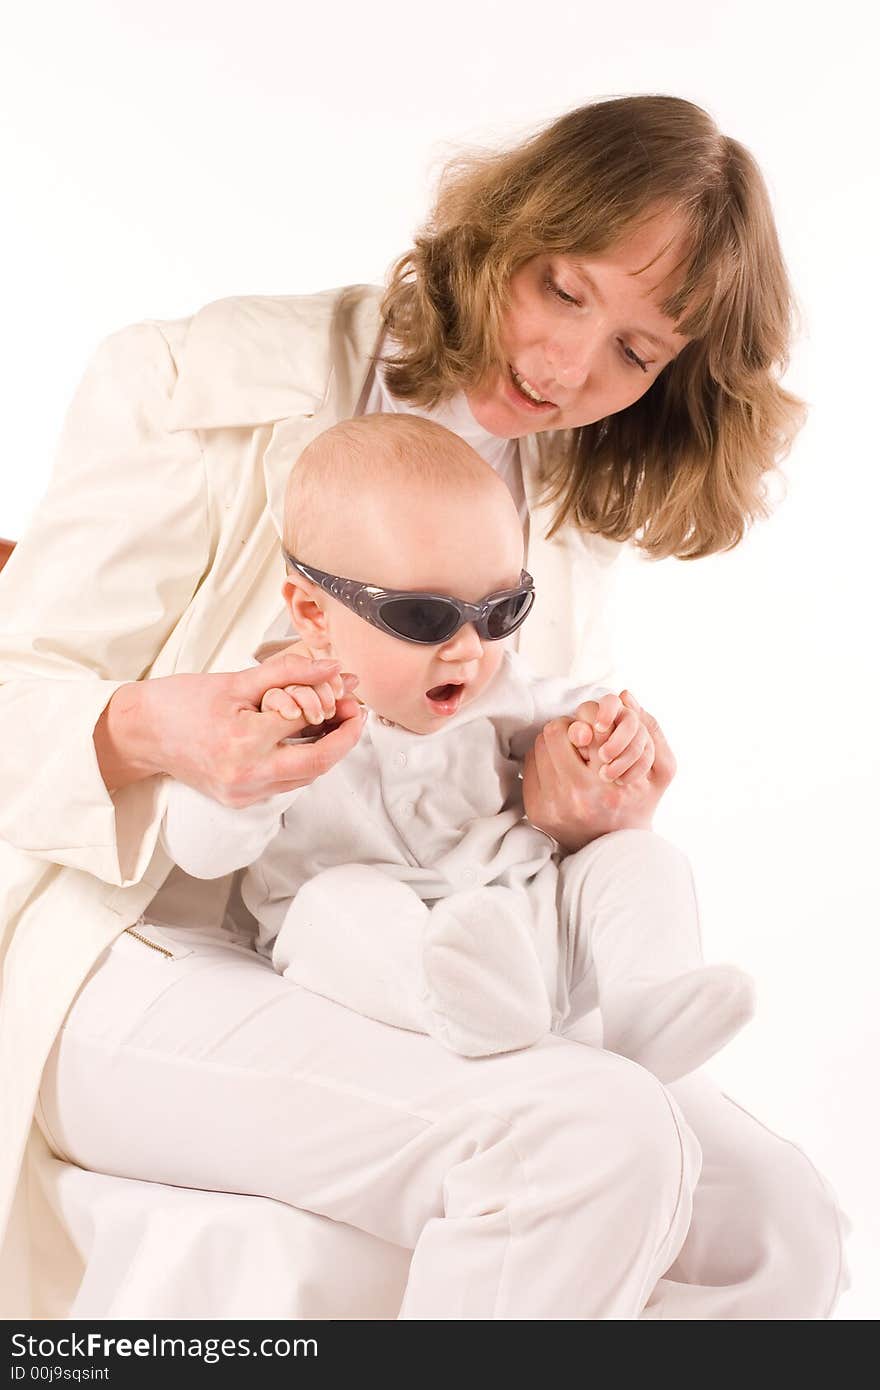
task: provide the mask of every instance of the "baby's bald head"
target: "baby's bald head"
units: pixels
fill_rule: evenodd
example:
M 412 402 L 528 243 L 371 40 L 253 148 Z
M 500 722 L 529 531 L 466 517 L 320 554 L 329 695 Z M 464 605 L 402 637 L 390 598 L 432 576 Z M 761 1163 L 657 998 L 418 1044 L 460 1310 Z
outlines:
M 457 435 L 430 420 L 406 414 L 375 414 L 348 420 L 325 431 L 305 448 L 290 475 L 285 499 L 284 540 L 286 549 L 299 559 L 326 571 L 395 588 L 430 588 L 449 567 L 443 561 L 454 553 L 460 567 L 475 545 L 495 550 L 516 581 L 522 560 L 522 530 L 513 499 L 503 481 L 483 459 Z

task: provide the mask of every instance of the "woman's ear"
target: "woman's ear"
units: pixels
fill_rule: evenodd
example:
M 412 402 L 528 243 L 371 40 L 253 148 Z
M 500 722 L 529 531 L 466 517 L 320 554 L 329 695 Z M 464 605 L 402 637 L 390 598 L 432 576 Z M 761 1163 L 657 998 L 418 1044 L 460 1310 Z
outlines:
M 316 586 L 302 579 L 289 577 L 284 583 L 282 591 L 291 619 L 292 625 L 297 634 L 310 646 L 316 649 L 329 648 L 331 644 L 326 615 L 315 595 L 320 592 Z

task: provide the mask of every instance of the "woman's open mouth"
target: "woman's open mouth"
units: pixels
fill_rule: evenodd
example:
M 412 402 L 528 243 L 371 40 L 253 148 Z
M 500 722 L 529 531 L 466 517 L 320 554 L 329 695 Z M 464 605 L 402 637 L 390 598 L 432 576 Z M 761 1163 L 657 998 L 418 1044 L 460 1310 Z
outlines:
M 425 697 L 433 713 L 446 716 L 455 714 L 460 706 L 465 688 L 463 684 L 457 683 L 447 683 L 433 688 L 426 692 Z
M 508 364 L 509 374 L 507 385 L 507 392 L 509 396 L 518 406 L 523 407 L 534 413 L 545 413 L 558 408 L 554 402 L 544 399 L 526 378 L 522 377 L 511 364 Z

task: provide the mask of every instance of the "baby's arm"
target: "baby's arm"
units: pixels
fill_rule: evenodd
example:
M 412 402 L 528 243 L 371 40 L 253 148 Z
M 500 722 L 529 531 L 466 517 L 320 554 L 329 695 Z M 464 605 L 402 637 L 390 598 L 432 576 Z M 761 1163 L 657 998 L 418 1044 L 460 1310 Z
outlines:
M 282 815 L 304 788 L 298 788 L 244 808 L 228 807 L 184 784 L 172 779 L 169 784 L 168 799 L 160 833 L 160 840 L 167 853 L 187 873 L 202 880 L 218 878 L 254 862 L 279 831 Z
M 282 815 L 306 786 L 299 787 L 245 808 L 227 807 L 183 784 L 171 780 L 160 835 L 162 845 L 173 860 L 191 876 L 206 879 L 217 878 L 255 862 L 280 829 Z M 271 688 L 262 696 L 261 711 L 277 711 L 291 720 L 291 741 L 311 741 L 302 736 L 311 725 L 322 724 L 324 734 L 333 725 L 337 698 L 350 694 L 357 678 L 345 672 L 329 681 L 310 687 Z M 284 651 L 312 657 L 306 643 L 284 641 L 264 643 L 257 651 L 253 666 Z M 298 701 L 295 705 L 288 691 L 297 693 Z

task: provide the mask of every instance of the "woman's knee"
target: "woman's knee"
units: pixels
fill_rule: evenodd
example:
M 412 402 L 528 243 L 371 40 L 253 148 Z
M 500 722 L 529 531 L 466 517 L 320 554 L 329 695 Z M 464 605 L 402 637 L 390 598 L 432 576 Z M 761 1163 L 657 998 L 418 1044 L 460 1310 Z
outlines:
M 528 1085 L 504 1089 L 484 1101 L 482 1112 L 504 1122 L 524 1176 L 528 1181 L 564 1182 L 570 1192 L 579 1187 L 588 1199 L 611 1190 L 645 1218 L 665 1216 L 669 1223 L 689 1203 L 703 1164 L 700 1147 L 676 1102 L 650 1072 L 614 1054 L 576 1044 L 562 1044 L 580 1053 L 581 1067 L 566 1068 L 560 1075 L 535 1076 Z
M 738 1201 L 748 1214 L 752 1240 L 751 1277 L 745 1282 L 754 1292 L 754 1318 L 777 1320 L 822 1320 L 830 1317 L 842 1292 L 851 1285 L 844 1242 L 850 1224 L 828 1183 L 798 1146 L 779 1139 L 771 1159 L 769 1153 L 761 1164 L 751 1166 L 744 1178 Z
M 653 1074 L 635 1063 L 612 1053 L 601 1052 L 606 1061 L 609 1103 L 605 1122 L 616 1150 L 617 1160 L 613 1171 L 617 1179 L 631 1189 L 637 1202 L 643 1200 L 641 1194 L 654 1203 L 677 1211 L 685 1202 L 690 1212 L 691 1196 L 697 1184 L 702 1166 L 702 1154 L 698 1141 L 673 1097 Z

